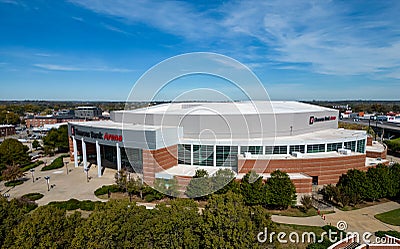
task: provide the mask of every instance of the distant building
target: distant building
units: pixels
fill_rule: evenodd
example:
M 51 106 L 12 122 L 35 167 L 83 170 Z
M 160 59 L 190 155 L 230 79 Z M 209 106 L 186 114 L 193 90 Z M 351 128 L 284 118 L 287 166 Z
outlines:
M 56 117 L 55 119 L 55 117 L 51 115 L 46 115 L 48 116 L 36 116 L 28 118 L 25 120 L 27 128 L 39 127 L 43 127 L 44 125 L 55 124 L 58 122 Z
M 93 119 L 98 118 L 102 116 L 102 109 L 94 106 L 80 106 L 82 107 L 77 107 L 75 111 L 75 117 L 78 118 L 89 119 Z
M 14 125 L 0 125 L 0 137 L 4 137 L 16 134 L 15 127 Z

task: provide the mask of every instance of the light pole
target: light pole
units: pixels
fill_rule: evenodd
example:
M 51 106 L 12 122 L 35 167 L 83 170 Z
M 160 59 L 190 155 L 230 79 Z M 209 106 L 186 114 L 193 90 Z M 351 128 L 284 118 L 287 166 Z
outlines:
M 35 170 L 34 169 L 30 169 L 30 171 L 32 175 L 32 181 L 35 182 L 34 176 L 34 172 Z
M 49 184 L 50 176 L 45 176 L 44 179 L 45 179 L 47 183 L 48 191 L 50 191 L 50 185 Z
M 84 170 L 86 174 L 87 182 L 89 182 L 89 178 L 88 174 L 89 168 L 85 168 Z
M 66 168 L 67 174 L 68 176 L 69 172 L 68 167 L 68 163 L 66 162 L 64 162 Z

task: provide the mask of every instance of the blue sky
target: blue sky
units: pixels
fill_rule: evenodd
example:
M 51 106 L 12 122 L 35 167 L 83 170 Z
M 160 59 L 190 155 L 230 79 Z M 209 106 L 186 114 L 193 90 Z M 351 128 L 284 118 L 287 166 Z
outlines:
M 365 99 L 399 99 L 400 85 L 400 1 L 299 1 L 209 1 L 168 1 L 124 0 L 105 1 L 95 0 L 39 1 L 0 0 L 0 99 L 97 100 L 125 100 L 134 84 L 149 68 L 166 59 L 183 53 L 200 52 L 218 53 L 234 58 L 250 68 L 260 79 L 272 99 L 280 100 Z M 176 93 L 192 87 L 215 87 L 218 80 L 223 85 L 223 80 L 210 77 L 186 77 L 172 84 L 161 96 L 166 99 L 173 98 Z M 240 94 L 231 93 L 231 98 L 240 98 Z

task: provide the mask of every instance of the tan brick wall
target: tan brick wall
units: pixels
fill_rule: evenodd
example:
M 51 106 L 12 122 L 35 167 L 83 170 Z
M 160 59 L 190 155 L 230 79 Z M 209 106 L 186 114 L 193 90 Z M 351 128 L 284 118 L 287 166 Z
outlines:
M 303 173 L 310 176 L 318 176 L 319 184 L 335 184 L 341 175 L 345 173 L 350 169 L 356 168 L 354 169 L 366 170 L 365 163 L 365 155 L 352 155 L 348 156 L 343 156 L 324 158 L 295 158 L 270 160 L 240 159 L 238 161 L 238 169 L 239 173 L 246 173 L 252 170 L 258 173 L 271 173 L 276 170 L 280 170 L 289 173 Z
M 155 173 L 163 170 L 168 169 L 178 164 L 177 155 L 177 145 L 173 145 L 168 147 L 157 150 L 143 150 L 143 174 L 144 180 L 147 184 L 152 185 L 154 181 L 155 177 Z
M 365 145 L 369 146 L 372 146 L 372 138 L 373 137 L 369 136 L 367 138 L 367 144 Z
M 381 157 L 379 158 L 386 159 L 387 153 L 387 147 L 384 143 L 385 150 L 384 148 L 384 151 L 380 152 L 368 151 L 366 151 L 366 155 L 367 157 L 376 158 Z

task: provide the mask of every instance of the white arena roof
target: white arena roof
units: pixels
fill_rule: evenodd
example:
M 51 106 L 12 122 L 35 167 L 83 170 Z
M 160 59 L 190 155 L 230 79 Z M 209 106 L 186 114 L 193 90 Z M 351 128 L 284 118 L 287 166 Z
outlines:
M 116 111 L 116 113 L 121 112 L 155 114 L 184 114 L 188 113 L 202 115 L 217 114 L 215 113 L 224 114 L 269 114 L 273 113 L 277 114 L 284 113 L 298 113 L 314 111 L 314 112 L 332 110 L 328 108 L 294 101 L 253 101 L 255 102 L 247 101 L 241 102 L 201 102 L 179 103 L 169 103 L 157 105 L 149 107 L 132 110 L 126 110 Z

